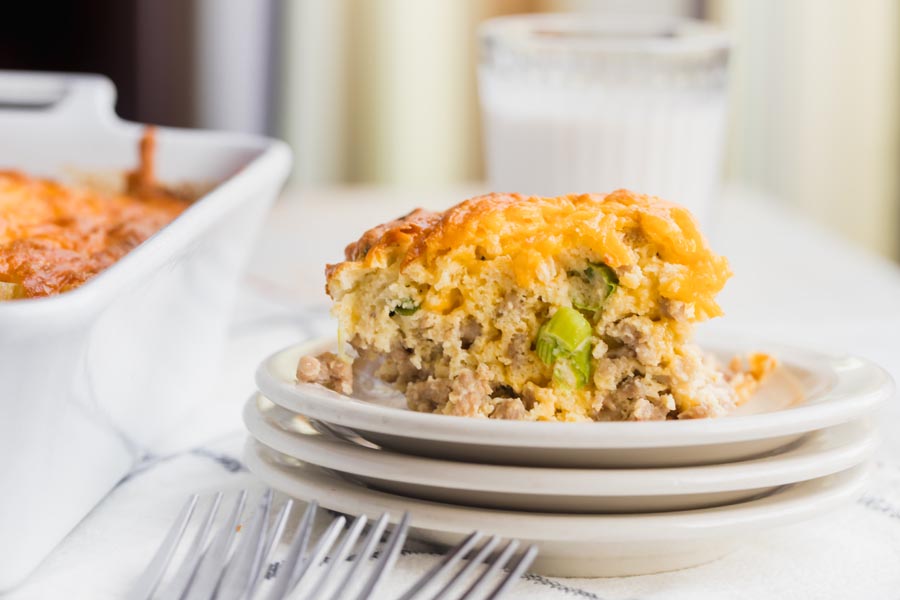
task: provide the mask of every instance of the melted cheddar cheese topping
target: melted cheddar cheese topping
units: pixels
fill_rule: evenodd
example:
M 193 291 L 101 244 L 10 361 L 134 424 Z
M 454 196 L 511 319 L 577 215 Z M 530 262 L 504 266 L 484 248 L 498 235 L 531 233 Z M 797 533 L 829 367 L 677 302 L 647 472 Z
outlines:
M 659 296 L 695 305 L 698 318 L 712 318 L 722 313 L 714 298 L 731 275 L 726 258 L 712 252 L 689 212 L 681 206 L 650 196 L 619 190 L 607 195 L 586 194 L 555 197 L 529 197 L 516 194 L 491 194 L 470 199 L 439 214 L 419 210 L 399 220 L 375 228 L 347 248 L 347 261 L 360 261 L 368 268 L 383 266 L 401 259 L 403 271 L 417 266 L 433 272 L 439 268 L 441 261 L 451 259 L 475 271 L 484 260 L 509 258 L 517 285 L 528 288 L 547 272 L 549 262 L 559 259 L 564 262 L 573 255 L 587 255 L 615 269 L 640 262 L 633 240 L 643 238 L 667 266 L 659 282 Z M 328 268 L 329 279 L 341 265 Z
M 0 171 L 0 299 L 37 297 L 57 294 L 77 287 L 118 260 L 180 214 L 190 203 L 154 183 L 152 166 L 153 130 L 149 127 L 141 143 L 141 166 L 128 176 L 128 193 L 107 194 L 88 189 L 70 186 L 12 171 Z

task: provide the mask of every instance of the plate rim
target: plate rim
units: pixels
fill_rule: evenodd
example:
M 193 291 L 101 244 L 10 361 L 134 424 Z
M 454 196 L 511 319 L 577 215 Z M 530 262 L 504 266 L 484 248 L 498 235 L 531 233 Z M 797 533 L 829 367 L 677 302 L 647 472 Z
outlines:
M 334 343 L 334 338 L 324 337 L 285 347 L 264 359 L 256 370 L 256 384 L 267 398 L 289 410 L 317 419 L 355 429 L 400 437 L 467 444 L 520 447 L 613 449 L 699 446 L 756 440 L 814 431 L 855 419 L 872 410 L 893 395 L 894 381 L 883 368 L 864 358 L 848 355 L 838 357 L 814 351 L 774 343 L 761 346 L 776 349 L 779 354 L 799 354 L 802 361 L 825 363 L 828 369 L 837 376 L 835 386 L 816 402 L 764 414 L 735 416 L 723 418 L 670 421 L 569 423 L 491 420 L 416 412 L 383 406 L 339 394 L 316 384 L 301 383 L 278 375 L 275 364 L 287 354 L 302 354 Z M 863 391 L 855 393 L 844 387 L 851 387 L 850 376 L 861 378 L 869 387 Z
M 832 509 L 861 494 L 867 477 L 872 468 L 870 463 L 864 463 L 838 473 L 784 487 L 762 497 L 724 506 L 661 513 L 609 514 L 541 513 L 462 506 L 403 496 L 369 488 L 321 468 L 306 464 L 296 467 L 274 465 L 261 453 L 269 451 L 248 435 L 243 456 L 249 470 L 267 484 L 293 497 L 304 499 L 314 498 L 325 508 L 349 514 L 388 512 L 391 523 L 396 523 L 403 511 L 410 511 L 412 527 L 451 533 L 465 534 L 477 529 L 515 538 L 553 542 L 588 542 L 592 543 L 635 542 L 722 537 L 805 520 Z M 288 471 L 307 468 L 300 477 Z M 307 491 L 296 494 L 302 488 Z
M 245 403 L 242 413 L 245 426 L 257 441 L 276 451 L 311 464 L 347 474 L 438 488 L 512 494 L 549 494 L 572 497 L 671 496 L 728 492 L 781 486 L 826 476 L 848 469 L 870 458 L 879 442 L 875 427 L 864 420 L 857 420 L 813 433 L 794 447 L 772 455 L 728 463 L 677 467 L 605 468 L 570 468 L 472 463 L 405 454 L 387 449 L 366 448 L 324 433 L 319 437 L 291 433 L 268 419 L 258 405 L 260 399 L 272 402 L 256 391 Z M 532 487 L 551 477 L 554 483 Z M 306 452 L 296 452 L 298 447 L 306 447 Z M 824 448 L 809 448 L 816 443 Z M 829 435 L 833 439 L 820 439 Z

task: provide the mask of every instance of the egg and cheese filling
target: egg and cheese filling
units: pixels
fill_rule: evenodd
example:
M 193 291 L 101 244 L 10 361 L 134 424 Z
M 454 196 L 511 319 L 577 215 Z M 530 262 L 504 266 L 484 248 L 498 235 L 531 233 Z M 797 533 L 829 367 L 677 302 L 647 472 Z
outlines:
M 327 267 L 327 286 L 342 335 L 354 349 L 356 363 L 376 364 L 378 376 L 404 392 L 412 409 L 453 415 L 536 420 L 643 420 L 718 416 L 726 413 L 752 391 L 774 362 L 766 355 L 755 355 L 722 368 L 690 342 L 694 323 L 722 314 L 714 299 L 730 275 L 726 259 L 713 253 L 686 209 L 659 199 L 622 190 L 606 195 L 574 195 L 549 198 L 497 193 L 470 199 L 442 213 L 416 212 L 371 230 L 347 249 L 345 262 Z M 302 359 L 297 378 L 352 389 L 350 368 L 343 368 L 345 378 L 334 377 L 341 359 L 331 356 Z

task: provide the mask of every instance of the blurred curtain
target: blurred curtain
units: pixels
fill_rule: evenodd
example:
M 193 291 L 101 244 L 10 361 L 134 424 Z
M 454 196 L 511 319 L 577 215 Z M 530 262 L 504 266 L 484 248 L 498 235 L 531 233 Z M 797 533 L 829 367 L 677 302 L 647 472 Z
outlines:
M 254 133 L 274 133 L 273 117 L 276 59 L 276 0 L 103 0 L 133 5 L 135 13 L 133 43 L 136 47 L 137 118 L 143 121 L 168 125 L 221 129 Z M 115 52 L 118 48 L 108 48 L 109 53 Z
M 710 3 L 710 14 L 731 30 L 735 40 L 732 74 L 730 143 L 726 174 L 730 179 L 768 192 L 832 228 L 885 255 L 900 258 L 900 21 L 900 4 L 894 0 L 790 0 L 716 0 Z
M 344 181 L 416 184 L 442 183 L 478 178 L 481 164 L 474 71 L 475 58 L 474 29 L 479 20 L 503 10 L 521 10 L 530 3 L 523 1 L 380 0 L 376 3 L 367 0 L 285 0 L 282 24 L 282 88 L 279 115 L 280 131 L 295 149 L 295 181 L 314 185 Z
M 475 79 L 477 23 L 487 18 L 502 14 L 540 11 L 585 10 L 624 13 L 662 13 L 698 16 L 700 0 L 329 0 L 283 0 L 279 132 L 295 149 L 294 181 L 308 186 L 347 181 L 413 185 L 432 185 L 479 179 L 482 175 L 481 141 Z
M 429 186 L 479 179 L 482 175 L 480 131 L 475 81 L 477 23 L 498 14 L 541 11 L 587 11 L 606 14 L 666 14 L 716 19 L 732 32 L 735 44 L 732 66 L 730 120 L 726 178 L 765 192 L 875 250 L 892 257 L 900 256 L 900 65 L 900 2 L 887 0 L 597 0 L 267 0 L 275 3 L 279 44 L 276 58 L 274 131 L 292 144 L 296 154 L 294 184 L 317 185 L 351 182 Z M 211 8 L 243 0 L 193 0 Z
M 199 127 L 262 133 L 272 130 L 272 111 L 274 104 L 274 79 L 276 66 L 275 45 L 275 21 L 277 6 L 270 0 L 193 0 L 198 17 L 195 22 L 195 48 L 194 60 L 196 93 L 194 100 L 196 123 Z

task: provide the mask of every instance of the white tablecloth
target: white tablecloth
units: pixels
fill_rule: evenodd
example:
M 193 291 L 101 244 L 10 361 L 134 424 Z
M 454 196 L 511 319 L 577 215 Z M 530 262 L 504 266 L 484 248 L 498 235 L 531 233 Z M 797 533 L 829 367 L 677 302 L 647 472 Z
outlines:
M 191 493 L 261 488 L 240 463 L 243 439 L 239 408 L 253 389 L 253 370 L 260 359 L 275 349 L 335 329 L 327 318 L 322 270 L 324 262 L 339 260 L 343 246 L 370 224 L 397 215 L 416 205 L 440 208 L 466 197 L 472 190 L 449 190 L 439 194 L 359 189 L 287 194 L 270 218 L 249 271 L 232 330 L 227 359 L 217 391 L 182 429 L 172 434 L 169 452 L 148 458 L 79 525 L 24 585 L 7 596 L 12 600 L 59 598 L 100 600 L 119 598 L 152 554 L 184 500 Z M 900 381 L 900 268 L 807 223 L 769 201 L 732 189 L 725 197 L 711 235 L 715 249 L 728 256 L 736 274 L 721 297 L 727 316 L 703 327 L 721 332 L 747 333 L 780 342 L 866 356 L 882 364 Z M 564 580 L 530 576 L 518 583 L 512 598 L 797 598 L 900 598 L 900 435 L 900 406 L 893 400 L 879 419 L 885 441 L 863 500 L 827 517 L 755 536 L 739 551 L 710 564 L 677 572 L 629 578 Z M 411 543 L 385 588 L 385 598 L 401 589 L 436 559 L 424 549 Z

